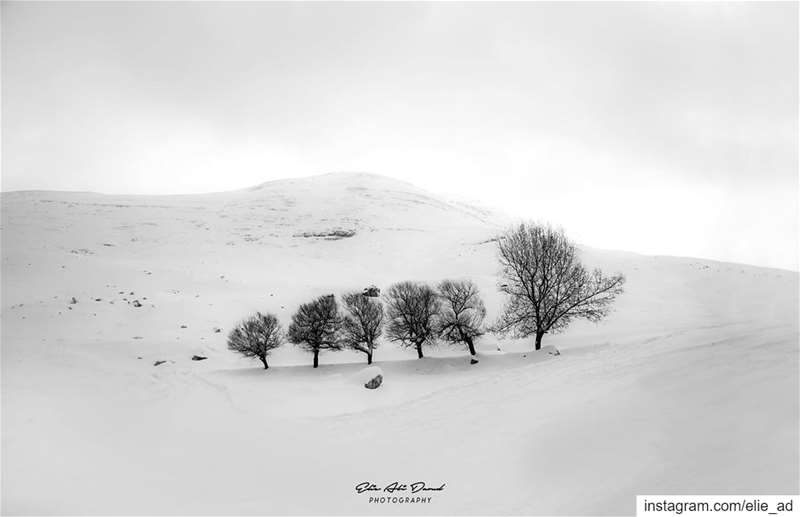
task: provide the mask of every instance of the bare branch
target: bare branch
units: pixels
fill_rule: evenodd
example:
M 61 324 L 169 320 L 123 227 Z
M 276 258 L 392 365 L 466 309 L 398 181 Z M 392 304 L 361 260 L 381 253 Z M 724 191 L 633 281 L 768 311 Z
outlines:
M 422 345 L 432 343 L 437 336 L 436 320 L 440 312 L 441 304 L 434 290 L 426 284 L 411 282 L 401 282 L 391 286 L 385 294 L 387 323 L 386 328 L 386 335 L 390 340 L 398 342 L 407 347 L 416 347 L 419 357 L 422 358 Z
M 597 322 L 607 315 L 616 296 L 622 293 L 625 279 L 621 274 L 605 278 L 599 269 L 589 273 L 579 261 L 574 244 L 569 241 L 562 231 L 544 225 L 522 224 L 508 231 L 498 242 L 498 253 L 503 281 L 499 289 L 510 297 L 503 313 L 494 325 L 493 330 L 500 333 L 512 332 L 521 337 L 536 335 L 536 349 L 540 348 L 542 335 L 564 329 L 574 318 L 582 318 Z
M 342 317 L 339 312 L 336 300 L 333 294 L 322 296 L 311 302 L 301 305 L 297 312 L 293 315 L 291 324 L 288 329 L 288 340 L 294 344 L 314 354 L 314 363 L 316 368 L 318 353 L 324 350 L 341 350 L 343 346 L 341 331 L 342 325 Z
M 267 369 L 267 357 L 271 351 L 283 344 L 283 332 L 276 316 L 272 314 L 255 313 L 255 315 L 244 320 L 231 330 L 228 337 L 228 348 L 247 357 L 258 358 Z
M 486 313 L 485 306 L 480 298 L 477 286 L 473 282 L 466 280 L 444 280 L 438 286 L 439 297 L 442 301 L 442 308 L 437 323 L 437 332 L 444 339 L 452 343 L 462 343 L 467 345 L 472 355 L 475 355 L 474 340 L 485 333 L 483 323 Z
M 343 341 L 346 347 L 367 354 L 368 363 L 371 363 L 374 350 L 377 346 L 377 340 L 382 333 L 384 314 L 381 302 L 357 292 L 346 293 L 342 298 L 344 306 L 348 313 L 344 318 L 342 327 Z

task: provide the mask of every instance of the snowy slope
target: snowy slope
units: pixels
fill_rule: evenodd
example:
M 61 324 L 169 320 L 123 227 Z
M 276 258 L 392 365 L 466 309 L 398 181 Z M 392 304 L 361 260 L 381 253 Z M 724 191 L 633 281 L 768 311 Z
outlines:
M 798 487 L 798 273 L 700 260 L 584 249 L 587 263 L 627 275 L 626 291 L 605 323 L 576 324 L 563 334 L 545 339 L 563 354 L 527 353 L 530 343 L 485 337 L 479 345 L 481 363 L 471 366 L 462 351 L 443 346 L 419 362 L 411 352 L 384 343 L 375 356 L 386 376 L 382 388 L 367 392 L 356 381 L 363 357 L 352 353 L 322 354 L 320 370 L 311 369 L 309 356 L 287 345 L 272 357 L 270 372 L 225 350 L 225 333 L 238 319 L 255 310 L 275 312 L 286 325 L 296 305 L 316 295 L 409 279 L 473 278 L 481 288 L 491 320 L 500 309 L 493 238 L 509 222 L 497 214 L 437 198 L 408 184 L 375 175 L 335 174 L 266 183 L 243 191 L 193 196 L 111 196 L 87 193 L 17 192 L 2 194 L 2 510 L 7 513 L 109 514 L 430 513 L 632 513 L 636 493 L 792 493 Z M 413 478 L 448 485 L 429 505 L 372 507 L 352 489 L 361 480 L 380 483 Z M 205 362 L 190 361 L 193 353 L 210 357 Z
M 210 353 L 217 349 L 213 327 L 229 328 L 237 319 L 254 310 L 274 311 L 287 321 L 297 304 L 316 294 L 353 289 L 407 278 L 438 279 L 448 272 L 462 274 L 473 273 L 473 256 L 491 248 L 478 243 L 492 237 L 497 228 L 488 214 L 440 201 L 409 185 L 373 175 L 337 174 L 298 180 L 273 182 L 239 192 L 199 196 L 127 197 L 80 194 L 25 192 L 3 194 L 4 303 L 9 310 L 9 336 L 75 342 L 142 339 L 142 343 L 190 341 Z M 355 232 L 351 237 L 337 238 L 336 232 Z M 144 305 L 137 310 L 129 304 L 135 299 Z M 47 323 L 49 335 L 42 335 L 41 323 Z M 73 296 L 79 303 L 68 305 Z

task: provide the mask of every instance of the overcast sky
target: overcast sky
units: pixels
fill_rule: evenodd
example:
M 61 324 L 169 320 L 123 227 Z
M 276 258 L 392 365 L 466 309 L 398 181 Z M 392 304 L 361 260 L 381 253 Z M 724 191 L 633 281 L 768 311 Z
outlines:
M 694 256 L 798 269 L 798 4 L 564 3 L 2 3 L 2 189 L 90 190 L 111 193 L 192 193 L 238 189 L 273 179 L 338 171 L 366 171 L 398 177 L 435 192 L 505 209 L 508 213 L 561 224 L 576 240 L 593 246 L 659 254 Z

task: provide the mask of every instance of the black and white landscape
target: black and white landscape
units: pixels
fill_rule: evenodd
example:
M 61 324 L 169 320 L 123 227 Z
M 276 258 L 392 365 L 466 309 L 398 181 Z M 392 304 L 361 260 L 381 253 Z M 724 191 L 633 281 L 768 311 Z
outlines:
M 350 146 L 383 136 L 398 152 L 351 159 L 314 151 L 314 141 L 304 144 L 312 162 L 331 159 L 325 170 L 370 170 L 376 173 L 315 173 L 260 157 L 261 181 L 179 145 L 135 149 L 132 140 L 156 138 L 119 128 L 142 99 L 113 80 L 80 82 L 103 68 L 82 68 L 80 57 L 98 65 L 96 49 L 137 40 L 151 22 L 165 57 L 203 41 L 216 49 L 184 69 L 218 78 L 206 64 L 269 52 L 233 41 L 256 37 L 253 19 L 317 24 L 322 14 L 398 28 L 387 16 L 427 14 L 425 32 L 447 21 L 479 27 L 484 10 L 512 25 L 512 4 L 440 6 L 384 4 L 160 4 L 112 3 L 3 5 L 4 51 L 2 241 L 2 512 L 9 515 L 506 514 L 597 515 L 632 514 L 636 494 L 795 494 L 800 480 L 798 446 L 797 120 L 779 128 L 775 146 L 751 147 L 745 142 L 676 136 L 678 161 L 653 152 L 668 179 L 674 199 L 640 199 L 624 188 L 603 203 L 623 218 L 609 219 L 599 205 L 568 204 L 626 171 L 548 175 L 536 168 L 528 176 L 470 167 L 397 173 L 395 157 L 414 154 L 415 144 L 388 127 L 403 115 L 388 108 L 387 127 L 356 127 L 356 116 L 300 109 L 302 124 L 340 123 Z M 686 16 L 692 33 L 698 17 L 721 24 L 721 56 L 741 51 L 726 37 L 760 34 L 776 7 L 661 5 L 653 16 L 668 25 Z M 598 239 L 586 245 L 580 221 L 616 221 L 615 235 L 640 251 L 632 229 L 673 217 L 659 208 L 674 205 L 675 231 L 661 231 L 666 250 L 661 255 L 609 250 Z M 606 12 L 621 28 L 648 9 L 633 2 L 630 7 L 520 4 L 517 16 L 566 20 Z M 143 112 L 135 128 L 185 127 L 184 142 L 213 95 L 198 81 L 181 109 Z M 188 92 L 187 85 L 166 66 L 145 65 L 121 51 L 108 59 L 131 66 L 130 81 Z M 284 45 L 285 66 L 243 65 L 236 71 L 306 86 L 301 53 L 293 58 L 289 40 L 274 37 Z M 758 200 L 730 211 L 731 222 L 745 216 L 753 223 L 724 225 L 690 200 L 709 185 L 724 197 Z M 376 493 L 356 489 L 365 482 L 383 488 L 395 481 L 440 489 L 387 495 L 430 498 L 429 502 L 369 502 Z M 244 81 L 225 92 L 254 103 L 253 113 L 287 113 L 292 100 L 255 98 Z M 232 119 L 246 128 L 223 128 L 205 152 L 210 156 L 260 123 L 241 109 Z M 89 101 L 75 93 L 84 84 L 108 118 L 71 110 Z M 475 76 L 473 102 L 505 92 Z M 497 152 L 497 164 L 514 161 L 482 137 L 471 142 L 476 153 Z M 704 156 L 714 173 L 693 177 L 690 147 Z M 403 309 L 412 306 L 431 320 L 411 333 Z M 96 23 L 96 32 L 72 32 L 52 20 L 72 13 L 79 28 Z M 727 261 L 675 256 L 707 245 Z M 193 174 L 230 186 L 199 195 Z M 730 94 L 769 93 L 776 83 L 751 82 Z M 701 117 L 718 124 L 722 100 L 697 96 L 711 108 Z M 726 176 L 730 148 L 751 156 Z M 353 36 L 361 43 L 386 44 L 380 35 L 365 30 Z M 165 157 L 193 164 L 191 169 L 161 170 Z M 797 4 L 782 4 L 793 20 L 796 67 Z M 356 88 L 331 78 L 346 103 Z M 789 197 L 784 206 L 760 195 L 774 189 Z M 186 29 L 201 10 L 207 33 Z M 49 61 L 66 47 L 77 61 Z M 75 81 L 47 87 L 48 73 Z M 304 154 L 287 146 L 281 151 L 300 164 Z M 797 117 L 796 68 L 794 96 L 784 107 Z M 680 69 L 689 85 L 704 71 Z M 709 229 L 697 243 L 690 232 L 707 224 Z M 561 213 L 546 210 L 552 199 L 563 200 Z M 121 19 L 130 21 L 129 32 L 111 30 Z M 697 36 L 695 51 L 717 45 Z M 555 48 L 552 59 L 570 59 L 569 51 Z M 765 257 L 755 266 L 736 261 L 751 256 Z M 370 337 L 359 323 L 379 321 Z M 164 19 L 174 20 L 177 33 L 163 31 Z M 64 117 L 80 117 L 67 135 Z M 562 179 L 562 191 L 538 189 Z M 109 159 L 115 151 L 140 162 Z M 743 238 L 730 246 L 733 225 Z M 667 123 L 654 118 L 644 133 Z M 443 129 L 439 144 L 455 145 Z M 504 207 L 503 198 L 530 200 Z M 136 166 L 147 181 L 136 187 Z M 474 42 L 468 30 L 457 42 Z
M 533 352 L 533 340 L 500 340 L 488 334 L 477 342 L 479 364 L 471 365 L 467 349 L 441 345 L 420 361 L 415 352 L 383 341 L 374 355 L 385 379 L 377 391 L 363 388 L 364 354 L 348 351 L 322 353 L 320 368 L 313 370 L 309 353 L 288 344 L 272 352 L 270 370 L 226 350 L 226 334 L 242 318 L 258 311 L 275 313 L 286 326 L 299 305 L 321 295 L 411 279 L 433 283 L 455 276 L 475 280 L 492 321 L 505 303 L 498 289 L 496 237 L 505 222 L 486 212 L 442 201 L 406 183 L 373 175 L 332 174 L 303 179 L 270 182 L 246 190 L 210 195 L 154 197 L 45 192 L 3 193 L 3 430 L 4 504 L 10 513 L 288 513 L 625 513 L 634 494 L 654 492 L 741 493 L 791 492 L 797 483 L 797 273 L 728 263 L 587 249 L 580 252 L 587 264 L 625 273 L 627 282 L 612 314 L 599 325 L 575 321 L 566 333 L 545 337 L 543 351 Z M 392 478 L 447 482 L 447 490 L 429 506 L 373 507 L 352 492 L 356 482 Z M 324 237 L 341 229 L 349 237 Z

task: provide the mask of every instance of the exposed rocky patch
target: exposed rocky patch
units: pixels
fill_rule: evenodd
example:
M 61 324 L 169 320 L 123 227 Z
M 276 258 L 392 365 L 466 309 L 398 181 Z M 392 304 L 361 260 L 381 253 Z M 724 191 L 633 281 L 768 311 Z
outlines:
M 336 240 L 353 237 L 357 234 L 355 230 L 336 229 L 334 230 L 315 232 L 306 232 L 295 234 L 292 237 L 315 238 L 322 238 L 326 240 Z

